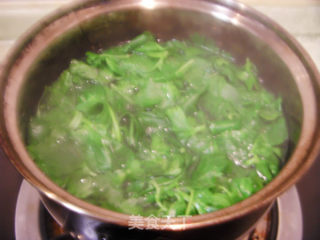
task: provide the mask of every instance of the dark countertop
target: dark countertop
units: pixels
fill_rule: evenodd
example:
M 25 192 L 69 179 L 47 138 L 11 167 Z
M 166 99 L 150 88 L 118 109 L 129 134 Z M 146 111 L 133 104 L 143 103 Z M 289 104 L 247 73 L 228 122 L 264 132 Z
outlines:
M 5 240 L 14 240 L 14 216 L 16 203 L 18 192 L 22 179 L 20 175 L 15 169 L 11 163 L 5 158 L 1 150 L 0 151 L 0 193 L 1 191 L 0 198 L 0 239 Z
M 317 159 L 311 168 L 308 172 L 297 184 L 297 186 L 300 197 L 301 204 L 302 206 L 304 226 L 304 240 L 319 240 L 320 238 L 320 206 L 319 202 L 320 198 L 320 155 Z

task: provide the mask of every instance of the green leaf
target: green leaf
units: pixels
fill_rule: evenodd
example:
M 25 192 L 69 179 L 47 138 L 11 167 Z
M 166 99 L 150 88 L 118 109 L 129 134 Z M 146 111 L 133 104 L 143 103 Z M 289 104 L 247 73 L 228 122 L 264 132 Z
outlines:
M 167 114 L 169 120 L 170 120 L 173 131 L 177 133 L 178 136 L 187 137 L 187 136 L 191 136 L 192 132 L 192 129 L 190 125 L 184 112 L 181 107 L 177 106 L 175 107 L 173 107 L 166 110 L 166 114 Z
M 250 196 L 254 193 L 254 183 L 251 178 L 247 177 L 244 177 L 240 178 L 236 178 L 232 180 L 232 183 L 236 189 L 238 189 L 241 195 L 241 199 L 244 199 Z
M 286 118 L 282 117 L 280 118 L 266 126 L 266 137 L 269 142 L 269 144 L 274 146 L 277 145 L 282 144 L 288 137 L 288 132 L 285 119 Z
M 227 170 L 228 167 L 230 167 L 230 160 L 228 160 L 226 156 L 221 154 L 209 154 L 207 155 L 203 155 L 200 159 L 196 168 L 193 172 L 192 174 L 193 184 L 203 186 L 210 186 L 214 185 L 217 178 L 223 176 Z
M 209 130 L 210 128 L 211 133 L 215 135 L 225 131 L 233 130 L 237 130 L 240 129 L 241 124 L 237 121 L 227 120 L 223 120 L 225 121 L 218 121 L 214 122 L 209 125 Z

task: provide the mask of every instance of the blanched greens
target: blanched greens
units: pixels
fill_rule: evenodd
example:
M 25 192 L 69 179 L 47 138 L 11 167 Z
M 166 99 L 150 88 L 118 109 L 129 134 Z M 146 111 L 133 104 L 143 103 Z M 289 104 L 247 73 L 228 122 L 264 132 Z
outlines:
M 287 138 L 287 129 L 281 106 L 281 100 L 268 92 L 259 83 L 255 66 L 248 60 L 241 66 L 237 65 L 229 54 L 221 50 L 211 41 L 197 35 L 186 41 L 171 40 L 159 43 L 150 33 L 146 32 L 126 43 L 98 53 L 87 52 L 85 60 L 72 60 L 69 67 L 52 86 L 47 87 L 38 108 L 37 114 L 31 119 L 28 143 L 28 150 L 39 166 L 51 179 L 74 195 L 94 204 L 117 211 L 130 214 L 165 216 L 177 216 L 201 214 L 227 207 L 248 197 L 259 190 L 279 172 L 279 161 L 284 153 L 283 146 Z

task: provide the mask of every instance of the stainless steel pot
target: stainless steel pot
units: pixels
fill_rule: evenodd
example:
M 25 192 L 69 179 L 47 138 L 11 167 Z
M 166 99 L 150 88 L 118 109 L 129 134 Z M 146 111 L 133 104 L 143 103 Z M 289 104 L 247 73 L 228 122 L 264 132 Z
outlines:
M 61 225 L 83 239 L 107 239 L 110 233 L 124 240 L 127 233 L 140 239 L 151 239 L 161 236 L 165 238 L 195 239 L 204 236 L 211 239 L 235 239 L 253 227 L 256 222 L 268 209 L 273 200 L 297 181 L 310 166 L 317 155 L 320 147 L 320 120 L 319 116 L 320 92 L 320 78 L 315 66 L 308 55 L 296 41 L 284 30 L 269 19 L 245 5 L 233 1 L 211 0 L 109 0 L 94 0 L 77 2 L 53 14 L 37 24 L 18 41 L 7 60 L 0 78 L 0 111 L 1 145 L 8 157 L 19 171 L 41 194 L 43 203 Z M 248 57 L 255 63 L 266 88 L 278 95 L 282 96 L 290 134 L 290 146 L 287 156 L 287 160 L 278 176 L 269 184 L 260 191 L 249 198 L 230 207 L 211 213 L 184 218 L 172 218 L 169 222 L 159 218 L 157 224 L 158 228 L 141 231 L 136 229 L 129 230 L 131 216 L 100 208 L 76 198 L 59 187 L 44 175 L 28 155 L 25 146 L 27 140 L 26 131 L 30 117 L 34 112 L 45 86 L 53 82 L 68 65 L 72 58 L 82 58 L 87 50 L 96 51 L 130 39 L 145 30 L 151 31 L 160 39 L 184 38 L 195 32 L 205 35 L 215 40 L 220 47 L 233 54 L 236 60 L 241 63 Z M 141 218 L 144 223 L 149 219 Z

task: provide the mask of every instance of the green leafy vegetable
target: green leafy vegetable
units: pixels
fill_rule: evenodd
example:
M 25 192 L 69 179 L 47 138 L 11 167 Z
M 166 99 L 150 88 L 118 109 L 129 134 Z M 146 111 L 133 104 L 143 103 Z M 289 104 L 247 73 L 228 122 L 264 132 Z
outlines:
M 248 58 L 243 65 L 236 64 L 231 56 L 217 47 L 214 42 L 198 35 L 186 41 L 172 40 L 159 43 L 151 33 L 145 32 L 126 43 L 106 50 L 99 53 L 87 52 L 84 60 L 72 60 L 69 67 L 52 86 L 47 87 L 39 105 L 37 113 L 30 121 L 28 150 L 41 169 L 59 185 L 76 196 L 97 205 L 113 210 L 129 214 L 164 216 L 179 216 L 201 214 L 227 207 L 250 196 L 259 190 L 276 176 L 280 168 L 279 161 L 284 155 L 283 147 L 288 136 L 285 119 L 282 112 L 280 99 L 267 92 L 259 83 L 256 68 Z

